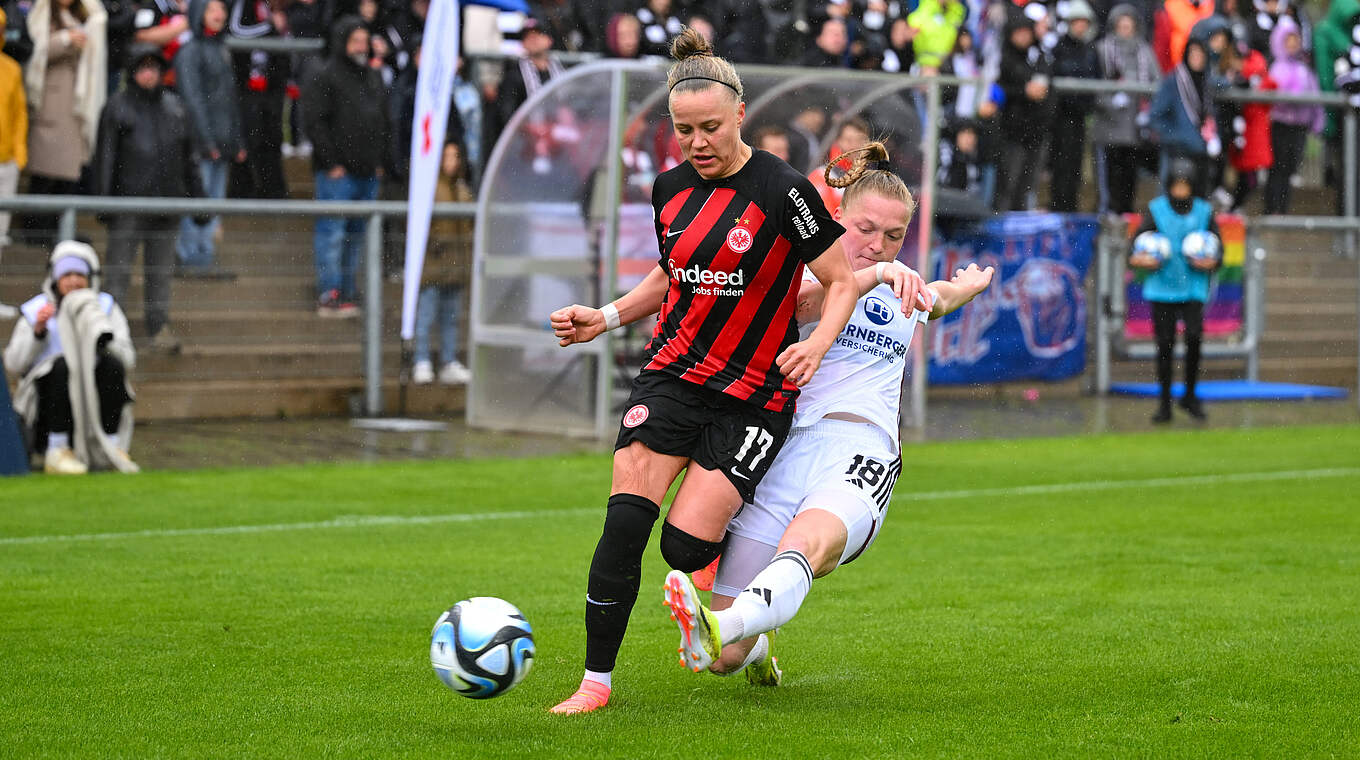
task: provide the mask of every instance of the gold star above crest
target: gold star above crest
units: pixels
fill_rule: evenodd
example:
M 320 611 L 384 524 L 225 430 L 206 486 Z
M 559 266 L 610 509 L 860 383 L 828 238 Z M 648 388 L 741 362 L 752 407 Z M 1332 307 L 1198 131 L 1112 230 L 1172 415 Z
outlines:
M 734 224 L 739 225 L 744 225 L 749 223 L 749 219 L 739 217 L 734 219 Z

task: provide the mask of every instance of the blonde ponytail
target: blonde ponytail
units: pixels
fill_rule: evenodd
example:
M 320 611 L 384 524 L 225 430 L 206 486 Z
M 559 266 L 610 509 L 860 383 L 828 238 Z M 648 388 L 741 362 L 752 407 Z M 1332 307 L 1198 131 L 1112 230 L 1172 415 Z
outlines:
M 841 203 L 842 208 L 850 205 L 861 196 L 871 194 L 899 201 L 906 206 L 908 221 L 914 213 L 916 204 L 914 198 L 900 177 L 883 167 L 882 162 L 888 161 L 889 157 L 883 142 L 873 141 L 861 148 L 846 152 L 842 157 L 853 156 L 851 167 L 841 177 L 833 178 L 831 172 L 834 162 L 827 165 L 824 175 L 827 185 L 836 188 L 846 188 Z

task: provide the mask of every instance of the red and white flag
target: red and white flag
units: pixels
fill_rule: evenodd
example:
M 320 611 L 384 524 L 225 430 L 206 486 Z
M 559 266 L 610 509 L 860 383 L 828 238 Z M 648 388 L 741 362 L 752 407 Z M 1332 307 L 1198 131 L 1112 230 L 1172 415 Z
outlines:
M 429 231 L 436 180 L 439 174 L 454 78 L 456 74 L 460 43 L 460 16 L 458 0 L 432 0 L 427 15 L 417 82 L 411 145 L 401 333 L 402 340 L 413 340 L 417 303 Z

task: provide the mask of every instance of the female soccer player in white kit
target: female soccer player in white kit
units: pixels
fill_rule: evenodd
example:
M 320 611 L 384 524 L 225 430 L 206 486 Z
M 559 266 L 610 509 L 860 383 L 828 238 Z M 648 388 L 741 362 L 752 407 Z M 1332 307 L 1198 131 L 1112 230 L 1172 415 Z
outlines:
M 745 669 L 751 682 L 776 686 L 781 675 L 769 650 L 768 633 L 793 618 L 815 579 L 856 558 L 871 545 L 879 530 L 902 464 L 898 436 L 901 391 L 908 349 L 918 324 L 959 309 L 989 285 L 993 269 L 980 270 L 974 264 L 926 287 L 934 303 L 928 311 L 903 303 L 883 281 L 885 268 L 903 266 L 895 262 L 915 204 L 899 177 L 881 168 L 888 156 L 880 142 L 865 147 L 871 169 L 855 176 L 836 215 L 846 230 L 841 242 L 863 290 L 853 316 L 798 399 L 793 426 L 786 443 L 753 497 L 730 523 L 728 543 L 718 568 L 712 609 L 704 608 L 688 575 L 672 570 L 665 581 L 665 602 L 681 629 L 681 663 L 692 670 L 729 674 Z M 799 297 L 798 318 L 806 330 L 820 318 L 821 286 L 805 280 Z

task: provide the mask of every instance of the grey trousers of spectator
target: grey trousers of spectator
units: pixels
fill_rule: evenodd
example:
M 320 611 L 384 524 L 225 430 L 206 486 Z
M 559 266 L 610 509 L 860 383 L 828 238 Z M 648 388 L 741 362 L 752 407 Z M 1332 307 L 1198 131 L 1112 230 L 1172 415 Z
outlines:
M 117 215 L 109 223 L 109 240 L 104 275 L 104 288 L 118 303 L 126 305 L 132 270 L 139 244 L 143 247 L 144 295 L 144 308 L 147 336 L 153 336 L 168 323 L 174 265 L 178 218 L 132 215 Z
M 1004 153 L 998 166 L 998 193 L 993 206 L 998 212 L 1013 211 L 1022 211 L 1028 209 L 1028 195 L 1033 188 L 1043 146 L 1028 147 L 1018 142 L 1004 141 Z

